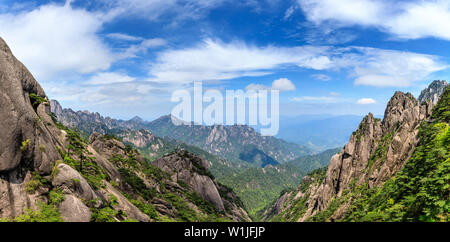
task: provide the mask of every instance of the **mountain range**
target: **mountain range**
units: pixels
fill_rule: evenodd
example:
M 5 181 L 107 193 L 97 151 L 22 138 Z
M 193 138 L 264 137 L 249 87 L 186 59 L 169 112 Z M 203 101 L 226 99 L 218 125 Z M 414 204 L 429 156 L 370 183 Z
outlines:
M 178 120 L 169 115 L 153 121 L 145 121 L 138 117 L 125 121 L 102 116 L 98 113 L 65 109 L 55 100 L 49 100 L 41 86 L 23 64 L 15 58 L 7 44 L 0 37 L 0 138 L 0 221 L 35 222 L 58 222 L 181 221 L 185 222 L 218 221 L 448 221 L 450 188 L 449 184 L 450 134 L 450 88 L 446 81 L 435 81 L 416 98 L 410 93 L 396 92 L 388 103 L 382 119 L 370 113 L 354 128 L 357 117 L 343 116 L 304 120 L 299 123 L 291 122 L 291 133 L 279 133 L 294 143 L 278 138 L 260 135 L 255 129 L 245 125 L 222 125 L 204 126 Z M 325 147 L 340 147 L 347 134 L 348 142 L 341 148 L 316 152 Z

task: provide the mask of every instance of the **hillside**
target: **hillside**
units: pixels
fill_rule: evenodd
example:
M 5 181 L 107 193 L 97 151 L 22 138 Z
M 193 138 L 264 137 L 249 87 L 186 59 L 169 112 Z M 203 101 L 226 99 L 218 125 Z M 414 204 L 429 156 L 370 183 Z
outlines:
M 184 150 L 178 150 L 154 161 L 156 165 L 151 165 L 137 150 L 124 144 L 113 136 L 93 133 L 87 141 L 81 134 L 60 124 L 50 112 L 50 103 L 44 91 L 25 67 L 14 57 L 6 43 L 0 37 L 0 91 L 0 113 L 2 120 L 0 127 L 0 151 L 0 220 L 5 221 L 34 222 L 41 221 L 99 222 L 120 221 L 250 221 L 242 203 L 232 190 L 218 183 L 208 171 L 208 162 Z
M 231 161 L 242 161 L 241 157 L 250 157 L 245 153 L 253 149 L 256 153 L 265 154 L 264 156 L 269 157 L 278 162 L 283 163 L 309 153 L 309 150 L 303 146 L 292 143 L 270 136 L 262 136 L 249 126 L 243 125 L 235 125 L 229 126 L 217 125 L 211 126 L 195 125 L 191 123 L 183 123 L 180 125 L 173 124 L 171 116 L 164 116 L 154 121 L 150 122 L 146 125 L 152 132 L 161 137 L 169 137 L 173 139 L 181 141 L 185 143 L 199 147 L 215 155 L 217 155 Z M 256 160 L 246 159 L 242 162 L 246 162 L 261 164 Z
M 336 154 L 341 150 L 340 148 L 337 148 L 333 149 L 329 149 L 317 154 L 313 155 L 309 155 L 300 157 L 294 160 L 288 162 L 288 164 L 292 165 L 292 166 L 296 167 L 305 173 L 308 173 L 316 169 L 318 169 L 323 167 L 328 166 L 331 157 Z
M 308 155 L 286 163 L 274 166 L 270 165 L 263 168 L 255 167 L 250 168 L 236 174 L 219 179 L 222 183 L 232 187 L 244 203 L 250 215 L 256 220 L 260 220 L 261 211 L 268 206 L 285 190 L 291 190 L 298 186 L 305 174 L 312 170 L 327 166 L 332 156 L 338 152 L 338 149 L 331 149 L 315 155 Z
M 137 117 L 127 121 L 113 119 L 108 117 L 105 118 L 98 113 L 93 113 L 86 111 L 74 111 L 70 109 L 63 109 L 55 99 L 50 102 L 51 110 L 62 124 L 68 127 L 80 130 L 85 138 L 94 132 L 105 134 L 114 134 L 124 137 L 123 133 L 129 136 L 128 139 L 135 136 L 130 132 L 135 132 L 139 130 L 148 130 L 146 132 L 165 140 L 173 140 L 189 145 L 198 147 L 212 154 L 223 158 L 227 160 L 258 166 L 285 162 L 309 153 L 309 150 L 303 146 L 288 142 L 269 136 L 262 136 L 253 129 L 245 125 L 238 125 L 226 126 L 220 125 L 212 126 L 194 125 L 191 123 L 180 122 L 182 125 L 175 125 L 172 121 L 172 116 L 168 115 L 150 122 L 141 119 Z M 247 152 L 252 149 L 253 155 Z
M 275 221 L 448 221 L 450 188 L 449 183 L 449 152 L 450 148 L 449 137 L 450 89 L 444 82 L 440 84 L 433 81 L 434 88 L 427 88 L 434 93 L 443 93 L 439 101 L 431 99 L 424 100 L 420 103 L 409 93 L 396 92 L 388 103 L 383 120 L 378 120 L 370 114 L 365 117 L 344 148 L 340 153 L 333 156 L 327 169 L 317 171 L 306 177 L 298 189 L 284 194 L 265 213 L 264 220 Z M 421 96 L 437 97 L 424 91 Z

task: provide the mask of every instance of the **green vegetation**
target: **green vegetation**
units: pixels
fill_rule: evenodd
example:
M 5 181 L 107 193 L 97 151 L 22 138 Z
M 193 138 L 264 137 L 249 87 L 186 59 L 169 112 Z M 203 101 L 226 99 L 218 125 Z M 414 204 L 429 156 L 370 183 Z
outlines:
M 38 201 L 37 205 L 39 210 L 35 211 L 29 209 L 25 209 L 25 213 L 13 219 L 16 222 L 61 222 L 63 221 L 57 207 L 64 200 L 64 196 L 61 191 L 57 190 L 52 190 L 49 195 L 49 202 L 45 203 L 40 201 Z
M 33 172 L 32 177 L 32 179 L 25 184 L 25 191 L 29 194 L 34 194 L 37 189 L 47 183 L 47 180 L 41 177 L 37 172 Z
M 30 93 L 32 94 L 29 94 L 30 101 L 34 109 L 36 110 L 39 105 L 43 103 L 47 104 L 48 106 L 48 101 L 46 97 L 43 97 L 38 95 L 34 93 Z
M 28 146 L 29 146 L 31 141 L 29 140 L 31 139 L 28 139 L 26 140 L 21 143 L 21 147 L 20 148 L 21 152 L 23 152 L 27 150 Z
M 335 149 L 330 149 L 315 155 L 309 155 L 300 157 L 292 161 L 273 167 L 267 167 L 263 170 L 262 168 L 250 168 L 237 174 L 219 179 L 224 184 L 232 188 L 242 200 L 249 213 L 253 220 L 259 220 L 263 212 L 274 200 L 278 198 L 281 192 L 285 190 L 291 190 L 299 185 L 302 180 L 304 174 L 322 167 L 327 166 L 332 156 L 341 149 L 337 148 Z
M 306 203 L 309 198 L 310 194 L 308 189 L 313 185 L 317 185 L 321 184 L 324 180 L 326 175 L 327 167 L 324 167 L 313 171 L 307 174 L 309 179 L 304 180 L 296 190 L 291 189 L 289 190 L 285 190 L 280 193 L 280 197 L 286 193 L 289 193 L 290 195 L 287 199 L 284 204 L 291 204 L 291 208 L 282 210 L 279 214 L 270 217 L 270 221 L 277 222 L 281 222 L 296 221 L 303 216 L 306 212 L 308 207 Z M 294 196 L 299 192 L 305 193 L 304 195 L 296 200 L 294 200 Z M 274 204 L 275 200 L 262 211 L 264 211 Z
M 329 163 L 332 156 L 340 152 L 341 148 L 337 148 L 333 149 L 329 149 L 322 152 L 318 154 L 312 155 L 303 156 L 289 162 L 289 163 L 298 168 L 304 173 L 308 173 L 315 170 L 323 167 L 328 166 Z
M 233 189 L 243 202 L 253 220 L 258 220 L 257 213 L 264 208 L 275 199 L 277 198 L 282 190 L 296 187 L 301 181 L 303 174 L 298 168 L 287 164 L 283 164 L 276 167 L 256 168 L 250 168 L 240 173 L 230 177 L 226 177 L 219 180 L 222 183 Z
M 433 109 L 432 115 L 430 120 L 421 124 L 417 137 L 419 141 L 413 153 L 400 172 L 385 182 L 383 186 L 370 188 L 366 182 L 356 186 L 356 179 L 352 182 L 349 188 L 345 190 L 340 197 L 335 197 L 326 209 L 317 213 L 307 221 L 329 221 L 334 212 L 344 203 L 350 206 L 340 221 L 363 221 L 367 222 L 380 221 L 424 221 L 428 222 L 435 221 L 448 222 L 450 213 L 450 131 L 449 123 L 450 119 L 450 88 L 447 87 L 439 102 Z M 392 131 L 383 137 L 374 153 L 369 160 L 369 168 L 373 166 L 377 160 L 383 161 L 387 151 L 387 147 L 392 140 Z
M 449 221 L 450 207 L 450 132 L 449 124 L 450 118 L 450 88 L 447 87 L 440 100 L 433 110 L 431 122 L 425 122 L 422 124 L 418 134 L 419 142 L 412 156 L 407 162 L 404 167 L 397 175 L 386 182 L 382 188 L 378 189 L 371 189 L 365 188 L 360 191 L 355 192 L 356 198 L 352 205 L 351 212 L 346 216 L 344 220 L 349 221 Z

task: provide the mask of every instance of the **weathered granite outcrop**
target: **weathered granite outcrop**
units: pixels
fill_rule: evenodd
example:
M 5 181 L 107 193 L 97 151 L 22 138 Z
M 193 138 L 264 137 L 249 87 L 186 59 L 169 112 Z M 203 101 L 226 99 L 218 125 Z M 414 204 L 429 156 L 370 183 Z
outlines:
M 332 200 L 340 197 L 353 186 L 367 184 L 369 188 L 380 187 L 400 170 L 412 154 L 418 141 L 416 137 L 421 123 L 430 117 L 432 108 L 439 98 L 440 94 L 445 86 L 445 82 L 435 82 L 421 93 L 420 102 L 410 93 L 396 92 L 387 105 L 383 120 L 377 119 L 370 113 L 363 119 L 358 128 L 351 136 L 348 142 L 339 153 L 334 155 L 331 159 L 323 181 L 312 183 L 307 181 L 303 183 L 311 183 L 306 191 L 301 189 L 285 194 L 276 201 L 274 205 L 265 212 L 265 219 L 278 214 L 291 206 L 292 202 L 301 199 L 307 199 L 303 204 L 305 210 L 297 221 L 304 221 L 319 212 L 328 208 Z M 329 220 L 338 220 L 342 218 L 352 200 L 348 200 L 335 209 Z

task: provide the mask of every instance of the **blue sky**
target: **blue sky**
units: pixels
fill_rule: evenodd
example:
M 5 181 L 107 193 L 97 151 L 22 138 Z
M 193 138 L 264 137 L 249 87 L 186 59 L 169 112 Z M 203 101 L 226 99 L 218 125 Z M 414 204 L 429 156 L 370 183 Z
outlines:
M 45 89 L 49 97 L 59 100 L 65 108 L 100 112 L 104 116 L 127 119 L 137 115 L 150 120 L 169 113 L 174 104 L 170 102 L 171 92 L 181 88 L 190 88 L 192 81 L 205 81 L 206 88 L 229 89 L 273 88 L 280 90 L 281 115 L 323 114 L 383 114 L 386 103 L 396 90 L 410 92 L 417 96 L 421 90 L 434 79 L 448 79 L 450 71 L 450 1 L 324 0 L 175 0 L 19 1 L 0 0 L 0 36 L 6 40 L 15 54 L 30 70 Z

